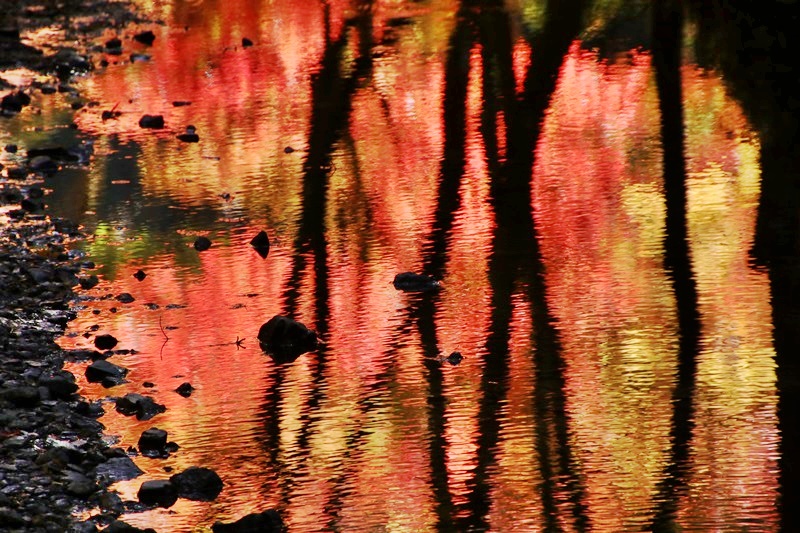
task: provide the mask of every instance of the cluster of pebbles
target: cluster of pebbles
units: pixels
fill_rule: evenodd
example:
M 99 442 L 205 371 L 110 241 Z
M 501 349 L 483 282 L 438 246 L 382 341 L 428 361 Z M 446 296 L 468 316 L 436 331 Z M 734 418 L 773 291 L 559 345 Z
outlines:
M 102 438 L 103 427 L 96 419 L 104 413 L 101 405 L 87 402 L 78 395 L 74 376 L 63 369 L 64 360 L 71 356 L 54 342 L 75 314 L 68 305 L 82 270 L 94 266 L 70 255 L 65 245 L 78 234 L 68 223 L 30 214 L 17 219 L 5 216 L 0 231 L 0 393 L 0 531 L 36 532 L 94 531 L 113 522 L 127 507 L 109 487 L 114 481 L 135 476 L 139 472 L 124 450 L 109 446 Z M 99 509 L 92 522 L 77 523 L 74 512 L 91 508 Z M 5 192 L 8 183 L 0 185 Z

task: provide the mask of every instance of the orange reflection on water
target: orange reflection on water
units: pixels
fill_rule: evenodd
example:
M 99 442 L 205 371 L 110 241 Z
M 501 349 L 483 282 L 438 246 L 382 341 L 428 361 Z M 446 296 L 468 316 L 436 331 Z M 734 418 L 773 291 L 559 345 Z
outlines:
M 584 476 L 585 503 L 589 521 L 597 531 L 619 531 L 643 528 L 653 516 L 655 490 L 668 458 L 672 387 L 675 370 L 675 315 L 670 283 L 663 271 L 661 253 L 664 205 L 661 195 L 658 108 L 651 77 L 650 56 L 632 51 L 630 63 L 609 64 L 573 46 L 565 62 L 537 150 L 538 157 L 534 177 L 537 218 L 548 281 L 548 296 L 562 336 L 563 354 L 566 365 L 567 401 L 573 450 Z
M 715 73 L 686 68 L 683 72 L 686 102 L 689 185 L 689 219 L 694 267 L 697 274 L 703 327 L 702 349 L 698 363 L 695 428 L 692 450 L 689 489 L 680 507 L 680 522 L 692 529 L 705 530 L 725 529 L 731 523 L 748 524 L 748 531 L 770 532 L 779 530 L 779 516 L 777 511 L 778 469 L 777 399 L 768 274 L 749 265 L 748 251 L 753 243 L 756 213 L 760 190 L 759 142 L 737 103 L 727 95 L 722 82 Z

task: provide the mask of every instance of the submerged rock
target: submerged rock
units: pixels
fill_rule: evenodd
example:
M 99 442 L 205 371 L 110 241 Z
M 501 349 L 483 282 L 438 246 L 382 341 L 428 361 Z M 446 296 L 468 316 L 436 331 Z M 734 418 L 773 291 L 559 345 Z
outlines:
M 278 363 L 287 363 L 296 360 L 301 354 L 316 349 L 318 345 L 317 334 L 303 324 L 285 316 L 277 315 L 261 326 L 258 337 L 261 348 L 266 352 Z
M 151 528 L 141 529 L 132 525 L 120 520 L 116 520 L 107 527 L 100 532 L 103 533 L 156 533 L 156 530 Z
M 410 272 L 404 272 L 396 275 L 393 281 L 393 284 L 396 289 L 406 292 L 424 292 L 434 290 L 441 288 L 441 283 L 429 276 Z
M 122 414 L 128 416 L 136 415 L 138 420 L 148 420 L 161 413 L 166 412 L 166 407 L 156 402 L 151 398 L 135 393 L 127 393 L 124 397 L 116 399 L 116 410 Z
M 177 488 L 168 480 L 153 480 L 146 481 L 141 485 L 137 495 L 140 502 L 146 505 L 154 505 L 167 508 L 175 504 L 178 498 Z
M 213 470 L 202 467 L 189 467 L 184 471 L 170 477 L 170 480 L 177 489 L 179 497 L 197 501 L 214 501 L 223 489 L 223 483 L 221 479 Z
M 229 523 L 215 522 L 212 526 L 213 533 L 280 533 L 285 531 L 285 526 L 280 516 L 276 510 L 271 509 L 260 513 L 256 513 L 250 514 L 234 522 Z

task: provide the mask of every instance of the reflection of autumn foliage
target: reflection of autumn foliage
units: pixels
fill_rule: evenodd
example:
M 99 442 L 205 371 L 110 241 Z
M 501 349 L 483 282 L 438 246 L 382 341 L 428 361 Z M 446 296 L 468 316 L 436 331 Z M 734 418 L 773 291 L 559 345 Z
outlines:
M 349 31 L 341 71 L 360 53 L 350 2 L 219 2 L 142 2 L 142 9 L 169 22 L 160 32 L 149 63 L 112 67 L 87 82 L 86 92 L 106 109 L 118 103 L 123 116 L 103 122 L 97 109 L 80 114 L 81 126 L 135 149 L 141 203 L 156 199 L 191 220 L 202 210 L 207 227 L 159 227 L 131 205 L 120 202 L 121 220 L 148 228 L 137 236 L 147 247 L 110 232 L 94 244 L 115 267 L 102 288 L 114 293 L 129 292 L 138 300 L 110 314 L 111 301 L 99 302 L 100 317 L 84 312 L 72 327 L 81 333 L 97 322 L 139 353 L 113 356 L 131 369 L 131 383 L 120 389 L 140 392 L 144 379 L 158 384 L 154 394 L 170 409 L 154 421 L 182 446 L 168 465 L 213 464 L 227 484 L 218 502 L 224 517 L 187 504 L 163 531 L 277 506 L 295 529 L 308 530 L 333 522 L 343 532 L 390 524 L 405 530 L 431 530 L 438 521 L 431 488 L 430 378 L 420 333 L 408 315 L 409 298 L 390 285 L 394 273 L 422 268 L 437 203 L 444 132 L 445 55 L 455 2 L 417 13 L 383 3 L 372 5 L 375 48 L 368 77 L 358 80 L 345 128 L 338 132 L 325 188 L 323 248 L 327 279 L 315 279 L 313 249 L 303 264 L 292 254 L 303 204 L 303 176 L 312 109 L 325 110 L 325 100 L 312 102 L 312 82 L 327 44 Z M 633 49 L 625 61 L 607 64 L 575 44 L 566 58 L 538 144 L 533 180 L 536 226 L 546 269 L 547 298 L 562 339 L 571 450 L 583 478 L 589 523 L 600 532 L 642 528 L 651 519 L 655 487 L 667 461 L 676 347 L 674 299 L 662 263 L 663 217 L 658 107 L 648 54 Z M 734 500 L 743 475 L 753 481 L 748 492 L 768 515 L 775 484 L 771 457 L 775 436 L 765 281 L 746 265 L 758 188 L 757 147 L 740 112 L 713 75 L 685 70 L 692 241 L 703 308 L 706 352 L 699 363 L 698 434 L 693 444 L 695 479 L 715 486 L 684 500 L 680 519 L 688 525 L 716 523 L 704 510 Z M 467 355 L 459 367 L 441 367 L 445 484 L 454 509 L 468 506 L 479 453 L 478 434 L 493 292 L 489 277 L 495 219 L 482 122 L 483 51 L 477 44 L 469 49 L 463 176 L 457 176 L 459 203 L 447 235 L 446 275 L 435 312 L 435 335 L 441 355 L 457 349 Z M 506 395 L 497 408 L 497 439 L 485 468 L 492 530 L 541 527 L 541 473 L 532 389 L 538 384 L 531 307 L 523 286 L 511 290 Z M 315 292 L 324 281 L 327 328 L 323 353 L 308 354 L 280 370 L 256 348 L 258 326 L 282 310 L 294 264 L 300 264 L 295 318 L 310 324 L 320 319 Z M 108 181 L 127 179 L 101 167 L 90 176 L 89 208 L 111 203 Z M 134 444 L 144 426 L 111 414 L 103 422 L 128 445 Z M 517 98 L 530 63 L 531 48 L 520 38 L 512 51 Z M 729 417 L 762 417 L 736 427 L 725 443 L 713 438 L 729 421 L 712 411 L 722 401 Z M 261 400 L 274 389 L 277 436 L 265 435 Z M 246 243 L 263 227 L 274 241 L 269 257 L 263 261 Z M 136 122 L 143 112 L 165 114 L 167 131 L 141 131 Z M 198 126 L 199 144 L 182 146 L 173 136 L 190 123 Z M 215 245 L 198 256 L 188 245 L 196 232 L 207 232 Z M 501 114 L 497 118 L 499 159 L 506 157 L 505 130 L 514 122 Z M 184 380 L 198 388 L 189 400 L 170 391 Z M 151 513 L 129 519 L 141 525 L 157 525 L 160 518 Z M 149 274 L 142 283 L 130 276 L 140 266 Z M 145 463 L 152 478 L 164 464 Z M 172 100 L 191 100 L 191 106 L 171 107 Z M 736 456 L 735 464 L 714 459 L 726 454 Z M 139 481 L 124 486 L 130 495 Z M 255 44 L 243 49 L 242 36 Z

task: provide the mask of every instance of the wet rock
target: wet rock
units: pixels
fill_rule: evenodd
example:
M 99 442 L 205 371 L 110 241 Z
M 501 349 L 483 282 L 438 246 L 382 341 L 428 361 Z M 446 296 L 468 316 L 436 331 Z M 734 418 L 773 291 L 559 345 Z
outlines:
M 316 349 L 318 344 L 317 334 L 303 324 L 285 316 L 277 315 L 261 326 L 258 337 L 261 348 L 266 352 L 278 363 L 287 363 L 296 360 L 301 354 Z
M 44 202 L 40 199 L 36 199 L 24 198 L 20 203 L 20 207 L 27 212 L 32 213 L 41 213 L 44 209 Z
M 178 494 L 176 487 L 168 480 L 153 480 L 142 483 L 137 495 L 138 501 L 146 505 L 154 505 L 167 508 L 173 506 L 177 500 Z
M 139 53 L 132 53 L 129 58 L 131 63 L 141 62 L 145 62 L 151 60 L 151 56 L 147 54 Z
M 164 119 L 162 115 L 148 115 L 146 114 L 141 117 L 139 121 L 139 126 L 142 128 L 146 128 L 157 129 L 164 128 L 165 124 Z
M 24 386 L 17 387 L 14 387 L 3 390 L 1 396 L 7 401 L 18 407 L 32 407 L 36 405 L 40 402 L 40 393 L 38 387 Z
M 270 242 L 268 236 L 266 232 L 262 230 L 250 241 L 250 244 L 255 250 L 262 258 L 267 258 L 270 248 Z
M 94 343 L 95 347 L 100 350 L 111 350 L 118 344 L 118 340 L 113 336 L 109 334 L 103 334 L 95 336 Z
M 54 94 L 57 92 L 57 88 L 53 85 L 49 84 L 43 84 L 40 88 L 41 93 L 47 95 Z
M 69 149 L 59 146 L 55 147 L 47 147 L 31 149 L 27 150 L 26 156 L 30 162 L 29 165 L 33 168 L 33 160 L 38 157 L 46 157 L 52 159 L 50 160 L 65 162 L 77 162 L 79 157 Z
M 135 464 L 131 458 L 124 454 L 123 450 L 123 456 L 110 458 L 105 462 L 98 465 L 94 471 L 97 477 L 107 483 L 112 483 L 120 481 L 133 479 L 142 475 L 143 471 Z
M 143 270 L 140 269 L 132 275 L 134 278 L 141 282 L 145 279 L 147 275 Z
M 6 171 L 7 173 L 7 177 L 12 180 L 25 180 L 28 174 L 28 170 L 24 168 L 18 167 L 8 167 Z
M 62 370 L 55 372 L 48 372 L 41 375 L 38 380 L 39 385 L 46 388 L 52 398 L 61 399 L 70 399 L 75 392 L 77 392 L 78 388 L 74 375 L 67 371 Z
M 105 360 L 101 359 L 91 363 L 86 369 L 85 373 L 87 381 L 94 383 L 100 382 L 105 386 L 113 386 L 122 383 L 129 370 L 113 364 Z
M 286 146 L 284 149 L 284 153 L 289 154 L 290 154 L 296 151 L 295 150 L 294 148 L 290 146 Z
M 122 41 L 118 38 L 113 38 L 105 42 L 106 53 L 113 55 L 120 55 L 122 52 Z
M 406 292 L 423 292 L 440 289 L 442 284 L 429 276 L 418 274 L 411 272 L 405 272 L 396 275 L 393 281 L 393 284 L 396 289 Z
M 213 533 L 280 533 L 285 531 L 285 526 L 280 516 L 276 510 L 271 509 L 260 513 L 256 513 L 250 514 L 232 523 L 215 522 L 212 526 Z
M 179 497 L 197 501 L 214 501 L 223 489 L 223 483 L 221 479 L 213 470 L 202 467 L 190 467 L 182 472 L 171 476 L 170 480 L 177 489 Z
M 21 91 L 17 91 L 5 95 L 0 101 L 0 108 L 4 111 L 15 113 L 20 112 L 24 106 L 29 105 L 31 101 L 30 96 Z
M 454 351 L 454 352 L 447 356 L 446 361 L 451 364 L 451 365 L 456 366 L 461 363 L 461 362 L 464 358 L 464 357 L 460 352 L 456 351 Z
M 177 135 L 178 139 L 184 142 L 195 143 L 199 142 L 199 136 L 196 132 L 196 128 L 192 125 L 187 125 L 185 133 Z
M 0 527 L 17 528 L 22 527 L 29 523 L 31 519 L 26 519 L 23 515 L 16 511 L 16 510 L 4 507 L 0 507 Z
M 9 153 L 16 153 L 18 149 L 17 145 L 13 144 L 7 144 L 4 148 L 5 151 Z
M 194 244 L 194 248 L 198 251 L 204 251 L 210 248 L 212 244 L 210 240 L 204 236 L 200 236 L 195 240 Z
M 242 45 L 245 49 L 246 48 L 254 45 L 253 41 L 246 37 L 242 38 Z
M 136 41 L 149 46 L 153 43 L 156 37 L 154 33 L 149 30 L 144 31 L 134 35 L 133 38 Z
M 175 390 L 178 394 L 186 398 L 190 397 L 195 388 L 188 382 L 185 382 L 178 386 Z
M 99 489 L 98 485 L 93 481 L 84 475 L 74 472 L 69 472 L 68 477 L 69 481 L 66 490 L 68 493 L 81 498 L 86 498 L 95 492 Z
M 167 436 L 168 436 L 167 432 L 158 428 L 154 427 L 143 432 L 138 441 L 138 447 L 140 452 L 147 457 L 160 457 L 166 455 Z
M 130 393 L 116 400 L 116 410 L 126 416 L 136 415 L 137 419 L 142 420 L 148 420 L 161 413 L 166 412 L 166 407 L 150 398 L 136 393 Z
M 124 304 L 131 303 L 135 301 L 135 298 L 129 293 L 122 293 L 114 298 L 118 301 Z
M 94 287 L 99 283 L 99 279 L 97 275 L 92 274 L 92 275 L 86 277 L 82 277 L 78 279 L 78 281 L 82 289 L 88 290 Z

